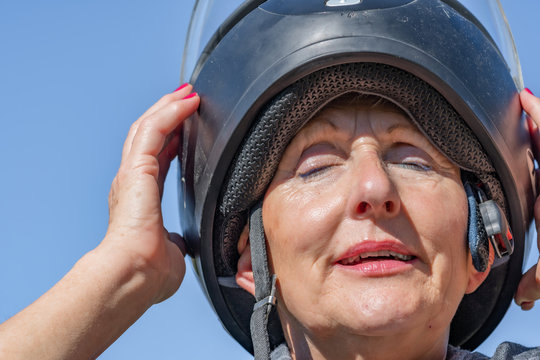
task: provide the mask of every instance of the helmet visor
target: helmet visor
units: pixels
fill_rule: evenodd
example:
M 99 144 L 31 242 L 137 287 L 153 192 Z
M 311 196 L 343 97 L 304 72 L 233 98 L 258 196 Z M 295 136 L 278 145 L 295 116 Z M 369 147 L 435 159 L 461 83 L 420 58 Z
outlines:
M 262 0 L 230 0 L 226 1 L 214 0 L 197 0 L 194 6 L 184 49 L 181 73 L 181 81 L 185 82 L 189 80 L 198 62 L 205 50 L 210 51 L 206 47 L 216 45 L 212 41 L 215 34 L 219 33 L 223 36 L 229 28 L 225 25 L 228 19 L 236 18 L 236 14 L 245 9 L 263 2 Z M 484 27 L 505 60 L 516 86 L 520 90 L 524 88 L 518 56 L 512 34 L 501 4 L 499 0 L 446 0 L 448 4 L 455 7 L 462 6 L 471 13 L 479 24 Z

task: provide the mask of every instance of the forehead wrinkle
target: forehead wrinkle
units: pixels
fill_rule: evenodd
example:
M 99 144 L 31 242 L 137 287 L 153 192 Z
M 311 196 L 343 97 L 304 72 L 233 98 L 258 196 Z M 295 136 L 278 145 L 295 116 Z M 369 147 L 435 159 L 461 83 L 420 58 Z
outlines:
M 308 147 L 320 140 L 323 135 L 336 132 L 336 126 L 327 119 L 317 117 L 304 126 L 293 138 L 287 147 L 281 160 L 278 167 L 285 166 L 286 163 L 289 168 L 291 166 L 290 161 L 296 161 L 296 158 L 300 156 L 303 151 Z
M 331 117 L 330 117 L 325 114 L 322 114 L 314 118 L 303 128 L 300 131 L 293 139 L 293 141 L 298 138 L 301 138 L 303 144 L 304 143 L 309 142 L 317 138 L 321 134 L 325 134 L 329 132 L 333 132 L 334 133 L 340 131 L 340 127 L 333 122 Z
M 333 122 L 333 117 L 328 115 L 327 113 L 323 111 L 323 112 L 313 119 L 311 123 L 317 124 L 318 123 L 323 123 L 328 125 L 334 130 L 338 130 L 338 126 Z
M 357 131 L 357 127 L 359 120 L 359 113 L 362 109 L 354 107 L 340 108 L 342 107 L 330 107 L 320 112 L 322 113 L 313 120 L 318 121 L 322 121 L 326 123 L 331 126 L 332 130 L 337 133 L 348 133 L 352 135 L 353 138 Z M 353 112 L 352 117 L 350 112 Z

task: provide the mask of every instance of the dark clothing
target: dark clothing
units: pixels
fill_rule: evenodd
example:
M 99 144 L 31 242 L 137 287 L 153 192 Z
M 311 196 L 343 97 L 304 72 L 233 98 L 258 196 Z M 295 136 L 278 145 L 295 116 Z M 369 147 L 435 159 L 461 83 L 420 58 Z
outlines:
M 530 348 L 517 344 L 508 342 L 504 342 L 498 346 L 492 358 L 480 353 L 464 350 L 451 346 L 448 347 L 446 360 L 540 360 L 540 347 L 534 348 Z M 291 358 L 286 344 L 282 344 L 274 350 L 271 355 L 271 360 L 290 360 Z
M 515 343 L 505 342 L 498 346 L 492 358 L 477 352 L 472 352 L 449 346 L 448 349 L 446 360 L 520 360 L 540 360 L 540 347 L 534 348 L 529 348 Z

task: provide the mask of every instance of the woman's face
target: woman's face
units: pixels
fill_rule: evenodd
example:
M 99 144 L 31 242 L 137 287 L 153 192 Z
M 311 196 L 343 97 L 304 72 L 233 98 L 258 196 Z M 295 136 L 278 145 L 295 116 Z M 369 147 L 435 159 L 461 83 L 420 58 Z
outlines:
M 299 329 L 310 336 L 328 339 L 345 334 L 376 336 L 418 331 L 446 336 L 450 322 L 463 295 L 468 289 L 470 268 L 465 243 L 468 209 L 458 167 L 445 158 L 401 113 L 345 107 L 325 109 L 297 135 L 288 147 L 265 197 L 263 205 L 263 220 L 269 248 L 270 263 L 279 280 L 279 310 L 283 325 L 290 329 Z

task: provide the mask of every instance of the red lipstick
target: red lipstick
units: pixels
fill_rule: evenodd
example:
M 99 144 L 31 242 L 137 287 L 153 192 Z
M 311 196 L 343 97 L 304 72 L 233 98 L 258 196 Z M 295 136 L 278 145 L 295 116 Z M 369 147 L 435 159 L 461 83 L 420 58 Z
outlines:
M 368 276 L 382 276 L 393 275 L 411 269 L 418 258 L 400 242 L 389 240 L 383 241 L 364 241 L 351 247 L 343 254 L 338 259 L 335 263 L 335 265 L 347 270 L 356 271 Z

